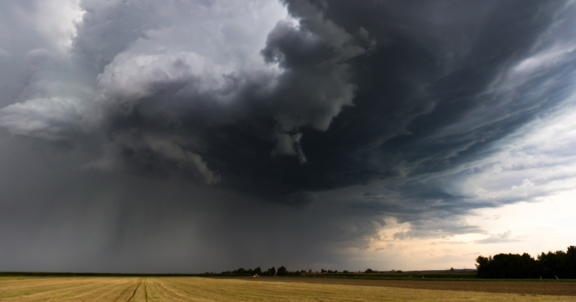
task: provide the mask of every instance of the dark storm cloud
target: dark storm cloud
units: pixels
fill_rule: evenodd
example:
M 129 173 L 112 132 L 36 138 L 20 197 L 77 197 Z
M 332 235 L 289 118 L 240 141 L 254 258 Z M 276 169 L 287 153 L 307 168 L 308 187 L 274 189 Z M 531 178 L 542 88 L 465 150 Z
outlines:
M 272 96 L 273 102 L 287 103 L 294 107 L 282 110 L 301 122 L 300 127 L 292 126 L 292 131 L 302 134 L 293 153 L 302 152 L 308 162 L 297 166 L 291 158 L 266 158 L 274 138 L 262 142 L 261 148 L 244 146 L 256 156 L 242 156 L 240 168 L 231 160 L 218 170 L 233 174 L 223 179 L 232 179 L 241 172 L 251 181 L 258 183 L 260 177 L 275 194 L 332 189 L 402 175 L 414 176 L 446 170 L 489 154 L 486 147 L 561 102 L 569 92 L 562 78 L 568 77 L 573 71 L 571 63 L 551 68 L 511 89 L 498 87 L 499 78 L 504 77 L 507 70 L 535 51 L 532 47 L 555 20 L 562 17 L 557 15 L 560 4 L 506 2 L 506 10 L 495 3 L 485 2 L 465 7 L 457 2 L 429 3 L 406 3 L 388 2 L 363 4 L 344 2 L 331 2 L 327 5 L 314 5 L 297 1 L 288 3 L 289 12 L 301 18 L 298 30 L 281 23 L 270 34 L 267 46 L 263 51 L 265 58 L 278 60 L 287 71 L 280 79 L 280 87 L 286 81 L 291 90 L 280 89 L 282 97 Z M 339 107 L 335 104 L 336 117 L 320 111 L 321 126 L 315 122 L 319 119 L 299 111 L 317 112 L 323 108 L 301 93 L 300 86 L 292 81 L 292 76 L 307 81 L 306 94 L 323 93 L 323 85 L 314 81 L 317 75 L 329 81 L 333 70 L 325 70 L 325 64 L 345 66 L 346 81 L 354 85 L 353 106 Z M 365 32 L 376 45 L 371 46 L 355 40 L 355 47 L 364 47 L 362 54 L 345 58 L 345 63 L 332 63 L 333 57 L 345 51 L 332 46 L 327 39 L 315 38 L 327 31 L 316 24 L 319 12 L 331 25 L 340 27 L 339 34 Z M 447 211 L 465 212 L 468 205 L 458 203 L 462 196 L 450 196 L 440 188 L 412 181 L 401 186 L 406 199 L 420 200 L 434 197 L 434 189 L 446 201 L 455 201 L 447 206 Z M 264 131 L 247 130 L 243 137 L 268 131 L 271 122 L 263 123 Z M 336 94 L 342 84 L 332 88 Z M 300 99 L 312 105 L 301 105 Z M 244 123 L 238 123 L 239 128 L 245 128 Z M 233 148 L 218 148 L 227 152 Z M 221 158 L 233 158 L 224 153 Z M 290 104 L 281 99 L 294 100 Z M 543 82 L 543 78 L 555 80 Z M 242 187 L 251 187 L 243 182 Z
M 85 160 L 86 153 L 74 152 L 64 154 L 57 148 L 45 149 L 27 138 L 1 142 L 3 168 L 17 173 L 2 175 L 0 188 L 4 193 L 0 205 L 0 218 L 2 225 L 0 232 L 0 250 L 3 260 L 0 264 L 3 271 L 77 271 L 100 272 L 160 272 L 183 273 L 227 270 L 241 266 L 246 267 L 286 265 L 290 267 L 319 269 L 318 265 L 323 264 L 328 267 L 347 262 L 346 258 L 333 251 L 347 247 L 350 240 L 362 245 L 383 223 L 382 218 L 360 210 L 350 211 L 338 206 L 309 208 L 306 212 L 292 206 L 281 206 L 267 201 L 200 187 L 184 180 L 137 177 L 120 173 L 95 174 L 72 168 Z
M 364 247 L 385 224 L 385 216 L 410 224 L 410 229 L 393 235 L 394 239 L 442 237 L 471 233 L 486 233 L 479 227 L 466 224 L 462 217 L 474 209 L 496 207 L 552 193 L 533 186 L 552 182 L 551 178 L 532 182 L 516 177 L 505 184 L 511 191 L 489 198 L 468 187 L 466 180 L 498 168 L 498 163 L 482 161 L 503 151 L 502 142 L 523 127 L 560 109 L 571 92 L 574 73 L 573 8 L 567 2 L 515 1 L 283 1 L 291 17 L 281 16 L 270 1 L 250 1 L 249 5 L 216 1 L 158 3 L 153 1 L 81 1 L 85 13 L 66 52 L 60 46 L 33 40 L 7 47 L 14 34 L 26 27 L 15 24 L 12 32 L 4 26 L 0 38 L 0 63 L 11 67 L 0 73 L 1 80 L 15 69 L 18 85 L 2 86 L 0 127 L 17 137 L 5 137 L 3 143 L 19 154 L 3 158 L 4 166 L 39 156 L 24 150 L 21 136 L 36 139 L 34 146 L 62 156 L 62 170 L 41 169 L 51 180 L 32 179 L 39 195 L 11 188 L 8 175 L 3 175 L 8 198 L 2 206 L 20 216 L 40 212 L 28 200 L 43 200 L 39 207 L 53 207 L 51 215 L 68 222 L 41 221 L 55 231 L 75 224 L 83 227 L 69 238 L 81 238 L 82 231 L 97 238 L 89 254 L 105 263 L 112 254 L 122 255 L 117 262 L 103 267 L 133 270 L 148 259 L 172 253 L 158 245 L 129 262 L 129 251 L 147 246 L 150 237 L 183 252 L 171 263 L 144 266 L 158 272 L 163 267 L 176 268 L 187 252 L 208 262 L 219 257 L 229 259 L 218 268 L 251 259 L 246 263 L 288 261 L 300 254 L 304 260 L 293 265 L 344 261 L 332 248 Z M 3 223 L 25 233 L 22 238 L 36 236 L 25 228 L 36 224 L 7 220 Z M 21 166 L 10 167 L 23 182 L 33 172 Z M 34 250 L 24 242 L 4 249 L 15 258 L 19 249 Z M 59 247 L 80 245 L 61 237 Z M 213 251 L 235 250 L 235 255 L 224 252 L 213 258 Z M 87 218 L 87 223 L 72 217 L 74 213 Z M 80 258 L 68 267 L 80 267 Z M 79 205 L 73 200 L 88 199 Z
M 259 89 L 263 83 L 252 83 L 241 90 L 232 109 L 205 104 L 179 116 L 175 126 L 151 125 L 153 129 L 173 133 L 182 130 L 188 134 L 195 131 L 206 144 L 205 157 L 222 174 L 228 185 L 246 188 L 251 184 L 234 185 L 236 177 L 242 175 L 259 187 L 262 181 L 278 195 L 335 188 L 364 183 L 401 174 L 400 162 L 416 173 L 439 171 L 467 161 L 479 154 L 485 146 L 506 135 L 562 99 L 563 81 L 536 94 L 533 87 L 542 81 L 535 79 L 514 90 L 512 96 L 490 90 L 496 78 L 510 66 L 527 55 L 528 50 L 553 21 L 555 9 L 540 3 L 530 5 L 508 2 L 507 6 L 521 5 L 517 15 L 512 16 L 495 4 L 463 7 L 456 3 L 430 4 L 407 5 L 395 3 L 368 4 L 332 3 L 328 5 L 312 5 L 306 2 L 288 2 L 288 9 L 301 22 L 298 28 L 287 22 L 280 22 L 269 35 L 267 45 L 261 52 L 268 62 L 279 62 L 284 71 L 273 91 L 259 94 L 250 90 Z M 137 104 L 126 116 L 117 117 L 116 124 L 143 129 L 144 123 L 166 124 L 165 120 L 144 116 L 153 104 L 170 96 L 163 91 L 179 90 L 187 83 L 170 82 L 155 89 L 163 93 L 150 97 L 157 99 Z M 479 107 L 485 108 L 471 122 L 463 121 L 466 115 Z M 558 78 L 571 69 L 568 65 L 552 70 Z M 451 125 L 463 125 L 454 133 L 438 133 Z M 550 91 L 560 94 L 542 102 L 542 94 L 550 95 Z M 215 98 L 209 94 L 198 97 L 201 103 Z M 381 22 L 382 15 L 390 14 L 391 21 Z M 461 12 L 477 19 L 472 20 L 459 16 Z M 425 16 L 431 9 L 447 16 L 432 14 Z M 252 193 L 259 194 L 262 190 L 249 188 Z M 240 150 L 245 150 L 249 154 L 235 155 Z M 339 11 L 348 12 L 339 19 Z M 297 157 L 303 165 L 294 164 Z M 451 32 L 458 27 L 461 32 Z

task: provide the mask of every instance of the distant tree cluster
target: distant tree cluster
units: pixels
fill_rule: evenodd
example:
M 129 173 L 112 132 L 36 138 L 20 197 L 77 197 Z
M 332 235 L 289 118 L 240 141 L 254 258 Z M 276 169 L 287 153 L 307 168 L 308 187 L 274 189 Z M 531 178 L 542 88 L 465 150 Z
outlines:
M 276 275 L 276 269 L 277 268 L 273 267 L 265 271 L 260 274 L 260 275 L 267 276 L 272 276 Z
M 274 267 L 272 267 L 263 272 L 260 267 L 253 269 L 248 269 L 240 268 L 236 270 L 230 271 L 225 271 L 220 274 L 221 275 L 247 276 L 252 276 L 256 275 L 263 276 L 280 276 L 297 275 L 301 275 L 306 274 L 306 270 L 294 271 L 288 271 L 285 266 L 282 266 L 277 269 Z M 210 273 L 207 272 L 206 275 L 218 275 L 218 274 Z M 313 273 L 310 269 L 307 273 Z
M 243 276 L 254 275 L 256 274 L 261 275 L 262 273 L 261 269 L 262 268 L 258 267 L 254 269 L 249 269 L 247 270 L 243 268 L 240 268 L 236 270 L 230 271 L 225 271 L 220 274 L 222 275 L 238 275 Z
M 333 274 L 340 273 L 336 270 L 327 270 L 321 269 L 321 273 L 328 273 Z
M 385 273 L 383 272 L 382 272 L 370 269 L 371 268 L 369 268 L 365 270 L 365 273 Z M 389 273 L 403 273 L 403 271 L 401 270 L 390 270 Z
M 294 276 L 310 274 L 317 274 L 320 272 L 317 271 L 313 273 L 311 269 L 305 270 L 288 271 L 284 265 L 278 268 L 272 267 L 264 271 L 259 267 L 252 269 L 248 269 L 240 268 L 236 270 L 229 271 L 225 271 L 219 274 L 217 273 L 210 273 L 208 272 L 204 275 L 220 275 L 243 276 L 252 276 L 256 275 L 263 276 Z M 347 275 L 354 274 L 356 273 L 346 270 L 339 271 L 337 270 L 329 270 L 321 269 L 320 274 L 332 274 Z M 368 268 L 364 273 L 387 273 L 383 271 L 378 271 Z M 403 273 L 402 270 L 391 270 L 390 273 Z M 356 272 L 361 274 L 361 271 Z
M 476 265 L 478 272 L 478 277 L 483 278 L 513 278 L 517 279 L 532 278 L 553 278 L 572 279 L 576 278 L 576 246 L 569 246 L 567 252 L 561 251 L 542 253 L 535 259 L 526 253 L 521 255 L 517 254 L 499 254 L 487 257 L 479 256 L 476 260 Z

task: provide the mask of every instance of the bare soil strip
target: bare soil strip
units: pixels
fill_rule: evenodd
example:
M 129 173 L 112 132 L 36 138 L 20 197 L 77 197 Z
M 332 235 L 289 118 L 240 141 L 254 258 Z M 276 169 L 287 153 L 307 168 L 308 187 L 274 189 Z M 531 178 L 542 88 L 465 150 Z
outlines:
M 301 278 L 279 277 L 235 277 L 231 279 L 251 281 L 280 282 L 324 284 L 334 284 L 387 287 L 438 290 L 467 291 L 495 293 L 509 293 L 539 295 L 551 295 L 576 296 L 576 282 L 533 282 L 511 281 L 420 281 L 398 280 L 373 280 L 326 278 Z

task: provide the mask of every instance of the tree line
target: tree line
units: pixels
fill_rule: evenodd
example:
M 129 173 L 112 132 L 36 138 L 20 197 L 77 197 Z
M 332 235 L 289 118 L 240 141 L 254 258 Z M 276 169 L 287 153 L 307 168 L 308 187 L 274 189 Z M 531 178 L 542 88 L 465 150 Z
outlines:
M 321 269 L 321 272 L 317 271 L 313 272 L 310 268 L 308 271 L 304 270 L 288 271 L 285 266 L 282 266 L 277 269 L 274 266 L 266 270 L 262 270 L 259 266 L 253 269 L 248 269 L 240 268 L 236 270 L 226 271 L 219 273 L 213 273 L 207 272 L 203 275 L 223 275 L 246 276 L 252 276 L 256 275 L 263 276 L 286 276 L 293 275 L 316 274 L 348 274 L 353 273 L 346 270 L 341 271 L 335 270 L 329 270 Z M 365 272 L 377 272 L 370 269 Z M 403 271 L 395 271 L 391 271 L 400 273 Z
M 268 269 L 264 271 L 259 267 L 252 269 L 248 269 L 240 268 L 236 270 L 226 271 L 219 273 L 213 273 L 207 272 L 203 275 L 224 275 L 247 276 L 252 276 L 256 275 L 263 276 L 286 276 L 293 275 L 316 274 L 353 274 L 355 273 L 347 270 L 340 271 L 336 270 L 329 270 L 321 269 L 319 273 L 319 271 L 306 270 L 288 271 L 285 266 L 282 266 L 277 269 L 274 267 Z M 388 272 L 373 270 L 369 268 L 364 271 L 364 273 L 402 273 L 402 270 L 392 270 Z M 359 270 L 358 273 L 362 273 Z
M 560 250 L 555 252 L 542 253 L 535 259 L 526 253 L 522 254 L 499 254 L 487 257 L 479 256 L 476 260 L 476 266 L 479 278 L 512 278 L 516 279 L 535 278 L 572 279 L 576 279 L 576 246 L 569 246 L 566 252 Z
M 256 275 L 263 276 L 283 276 L 299 274 L 305 273 L 305 270 L 294 272 L 289 272 L 284 265 L 276 269 L 274 266 L 264 271 L 259 267 L 254 268 L 256 269 L 248 269 L 240 268 L 236 270 L 228 271 L 224 271 L 218 275 L 225 275 L 248 276 L 252 276 Z M 211 275 L 217 275 L 219 274 L 205 273 Z

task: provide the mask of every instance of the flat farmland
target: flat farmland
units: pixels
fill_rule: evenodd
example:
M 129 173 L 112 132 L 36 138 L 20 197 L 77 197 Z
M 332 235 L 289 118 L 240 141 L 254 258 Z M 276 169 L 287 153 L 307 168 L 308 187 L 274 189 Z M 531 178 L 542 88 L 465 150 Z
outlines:
M 422 289 L 460 291 L 490 292 L 495 293 L 510 293 L 525 294 L 548 295 L 559 295 L 576 296 L 576 282 L 536 281 L 456 281 L 400 280 L 383 280 L 344 278 L 323 278 L 319 277 L 315 278 L 311 277 L 301 278 L 286 278 L 264 277 L 255 278 L 247 277 L 235 278 L 250 281 L 279 282 L 300 282 L 316 284 L 333 284 L 348 285 L 371 286 Z
M 576 296 L 522 294 L 514 293 L 495 293 L 430 289 L 422 289 L 354 284 L 329 284 L 314 282 L 293 282 L 288 278 L 268 278 L 277 280 L 267 280 L 262 278 L 257 282 L 250 280 L 188 277 L 19 277 L 0 277 L 0 301 L 576 301 Z

